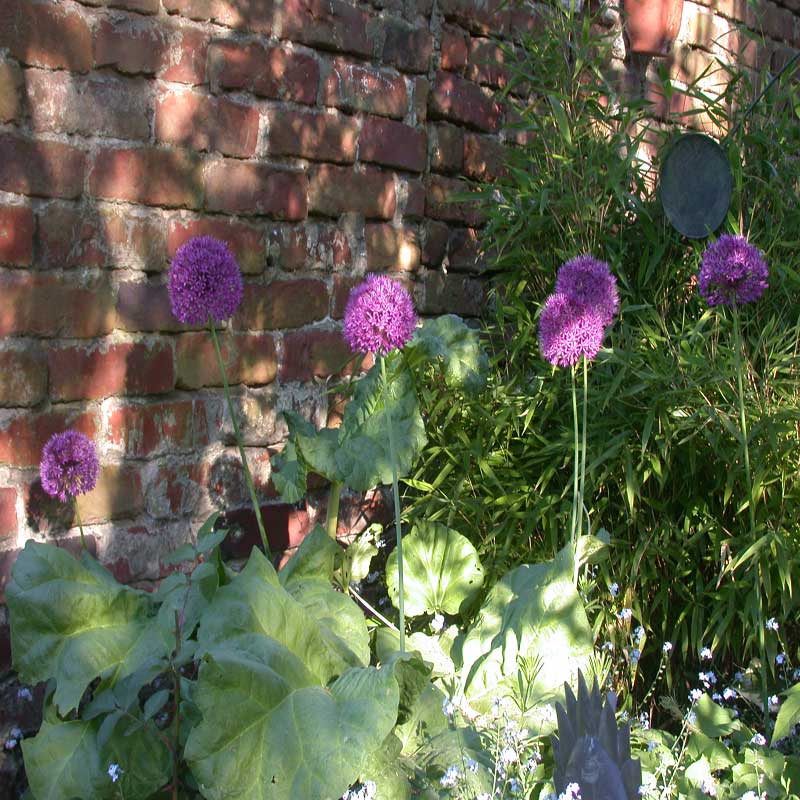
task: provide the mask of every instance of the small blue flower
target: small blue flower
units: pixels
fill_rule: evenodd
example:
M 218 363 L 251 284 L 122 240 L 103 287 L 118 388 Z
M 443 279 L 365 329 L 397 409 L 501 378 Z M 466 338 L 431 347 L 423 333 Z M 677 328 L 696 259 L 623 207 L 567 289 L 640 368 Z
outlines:
M 457 767 L 453 765 L 448 767 L 440 780 L 441 785 L 446 788 L 453 788 L 457 785 L 459 778 L 459 771 Z
M 773 616 L 765 622 L 765 626 L 766 630 L 777 631 L 779 630 L 779 624 Z
M 113 783 L 116 783 L 119 779 L 123 770 L 121 768 L 118 763 L 111 763 L 108 768 L 107 773 Z
M 760 747 L 766 746 L 767 742 L 764 736 L 761 733 L 757 733 L 751 738 L 750 743 Z
M 633 638 L 638 645 L 644 637 L 645 633 L 644 627 L 640 625 L 633 631 Z
M 630 621 L 632 617 L 632 609 L 628 608 L 622 608 L 616 615 L 618 619 L 626 621 Z
M 664 654 L 668 654 L 672 651 L 673 647 L 672 643 L 668 641 L 665 641 L 662 646 L 662 651 Z
M 634 649 L 630 651 L 630 659 L 633 666 L 637 665 L 641 655 L 641 651 L 638 649 Z
M 783 665 L 785 662 L 785 654 L 781 653 L 780 653 L 775 656 L 775 663 L 778 665 Z
M 612 597 L 616 598 L 619 592 L 619 587 L 618 583 L 614 582 L 609 586 L 609 591 Z
M 737 692 L 731 687 L 726 687 L 723 691 L 723 698 L 728 701 L 737 698 Z
M 703 691 L 699 688 L 695 688 L 690 691 L 688 696 L 690 701 L 694 703 L 698 702 L 703 695 Z
M 700 656 L 701 660 L 709 660 L 709 661 L 713 659 L 713 654 L 711 649 L 707 647 L 703 647 L 700 652 Z

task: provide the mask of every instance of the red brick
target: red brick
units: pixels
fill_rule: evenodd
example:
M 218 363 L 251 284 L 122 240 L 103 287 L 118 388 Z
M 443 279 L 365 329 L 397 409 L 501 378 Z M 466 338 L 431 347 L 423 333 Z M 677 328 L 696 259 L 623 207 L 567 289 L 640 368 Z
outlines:
M 164 80 L 193 85 L 206 84 L 206 67 L 209 44 L 209 35 L 201 30 L 186 26 L 176 29 L 173 34 L 173 40 L 170 48 L 163 63 L 163 68 L 159 75 Z
M 164 0 L 164 8 L 171 13 L 176 13 L 194 20 L 215 22 L 227 27 L 252 31 L 268 35 L 271 33 L 273 14 L 273 0 L 248 0 L 247 4 L 239 0 Z
M 160 331 L 171 332 L 204 327 L 204 326 L 188 326 L 178 320 L 172 313 L 167 286 L 160 282 L 125 281 L 119 284 L 117 303 L 117 325 L 121 330 L 135 332 L 156 332 Z
M 53 411 L 35 415 L 26 412 L 13 416 L 0 426 L 0 463 L 19 468 L 38 467 L 44 446 L 53 434 L 60 433 L 69 429 L 79 431 L 91 439 L 95 437 L 97 430 L 97 421 L 93 413 L 78 414 L 74 412 Z
M 762 4 L 763 11 L 761 13 L 759 21 L 762 31 L 768 36 L 779 41 L 792 41 L 793 37 L 793 29 L 794 17 L 792 13 L 789 9 L 781 7 L 772 2 Z
M 396 20 L 386 20 L 386 36 L 383 49 L 383 61 L 396 67 L 403 72 L 427 73 L 433 49 L 433 37 L 427 27 L 421 27 L 415 28 Z
M 26 90 L 33 130 L 91 136 L 98 135 L 131 140 L 147 140 L 150 135 L 150 88 L 145 81 L 133 79 L 81 79 L 68 73 L 30 69 L 25 72 Z
M 482 38 L 473 38 L 469 45 L 469 66 L 466 74 L 469 79 L 478 83 L 502 88 L 508 84 L 509 76 L 508 70 L 504 67 L 507 57 L 503 49 L 494 40 Z
M 257 95 L 273 99 L 279 99 L 312 105 L 316 102 L 320 74 L 318 62 L 312 56 L 278 47 L 265 47 L 259 44 L 245 44 L 234 42 L 213 42 L 209 49 L 209 74 L 212 86 L 226 89 L 250 91 Z
M 334 275 L 333 281 L 332 304 L 331 318 L 338 320 L 343 318 L 348 298 L 352 289 L 364 281 L 362 276 L 340 275 Z
M 236 103 L 226 98 L 209 97 L 190 92 L 170 92 L 158 99 L 155 114 L 155 137 L 161 142 L 189 147 L 195 150 L 218 151 L 226 155 L 245 157 L 254 156 L 258 137 L 259 113 L 257 109 Z
M 47 337 L 89 338 L 110 333 L 115 323 L 111 290 L 105 278 L 82 284 L 50 274 L 8 273 L 0 276 L 0 296 L 4 297 L 0 308 L 0 336 L 17 335 L 33 335 Z
M 486 34 L 497 34 L 502 36 L 508 33 L 511 14 L 507 3 L 503 0 L 486 0 L 486 2 L 477 3 L 473 0 L 442 0 L 439 7 L 446 19 L 453 21 L 472 32 Z
M 391 219 L 394 214 L 396 202 L 394 184 L 392 176 L 375 170 L 360 172 L 356 172 L 349 168 L 325 165 L 314 168 L 311 172 L 309 183 L 309 210 L 328 216 L 335 217 L 348 212 L 360 213 L 367 217 Z
M 269 236 L 269 250 L 267 263 L 271 267 L 276 267 L 286 271 L 294 271 L 305 267 L 308 255 L 309 243 L 305 226 L 290 226 L 284 225 L 272 227 Z
M 170 260 L 179 247 L 196 236 L 212 236 L 226 242 L 236 257 L 242 272 L 246 274 L 260 274 L 264 270 L 266 255 L 266 244 L 263 230 L 228 218 L 209 217 L 197 219 L 172 219 L 169 223 L 167 246 Z
M 365 56 L 372 56 L 374 44 L 368 29 L 369 17 L 366 13 L 341 0 L 284 0 L 281 21 L 281 34 L 283 38 L 323 49 L 353 53 Z
M 12 134 L 0 134 L 0 189 L 11 192 L 36 196 L 72 198 L 78 197 L 82 193 L 85 171 L 85 154 L 80 150 L 69 145 L 50 141 L 35 141 Z
M 337 271 L 350 265 L 352 260 L 352 253 L 346 232 L 335 227 L 318 225 L 314 229 L 309 242 L 308 255 L 308 264 L 313 269 L 324 269 L 330 271 Z
M 82 3 L 86 5 L 114 8 L 145 14 L 156 14 L 160 6 L 160 0 L 81 0 Z
M 12 57 L 24 64 L 66 69 L 77 72 L 87 72 L 91 67 L 91 35 L 87 15 L 77 6 L 56 5 L 48 0 L 44 2 L 33 0 L 3 0 L 3 10 L 0 16 L 0 48 L 8 48 Z
M 479 280 L 455 274 L 445 274 L 431 271 L 426 275 L 424 300 L 419 311 L 424 314 L 456 313 L 465 316 L 480 316 L 485 304 L 485 288 L 483 283 Z
M 357 126 L 355 120 L 349 117 L 322 113 L 318 114 L 296 112 L 285 110 L 274 110 L 269 113 L 269 132 L 268 149 L 271 154 L 297 156 L 308 159 L 341 163 L 353 163 L 356 155 Z
M 426 192 L 425 187 L 423 182 L 418 180 L 406 180 L 406 192 L 405 203 L 402 209 L 403 218 L 409 220 L 416 220 L 421 219 L 424 215 L 425 210 Z
M 21 206 L 0 206 L 0 264 L 16 266 L 28 266 L 32 263 L 34 224 L 33 213 L 30 208 Z
M 380 115 L 400 118 L 404 117 L 408 109 L 409 98 L 403 77 L 380 69 L 350 62 L 336 58 L 333 63 L 323 87 L 323 104 L 330 106 L 334 106 L 348 110 L 363 111 Z
M 392 224 L 366 224 L 365 237 L 367 254 L 368 270 L 378 270 L 388 268 L 396 271 L 413 272 L 419 267 L 420 259 L 420 252 L 416 235 L 412 230 L 401 228 L 395 228 Z
M 146 511 L 156 519 L 164 519 L 186 515 L 192 512 L 200 499 L 202 492 L 201 484 L 203 469 L 201 464 L 169 464 L 158 468 L 147 480 L 145 491 Z
M 144 509 L 144 501 L 140 470 L 132 465 L 113 465 L 102 465 L 96 486 L 91 492 L 77 497 L 76 501 L 82 522 L 88 524 L 135 517 Z
M 94 33 L 94 66 L 99 67 L 111 66 L 121 72 L 132 74 L 155 74 L 165 62 L 169 46 L 167 31 L 161 21 L 128 17 L 107 17 L 102 19 Z
M 220 336 L 220 347 L 228 381 L 230 385 L 241 384 L 252 386 L 268 384 L 274 380 L 277 372 L 277 356 L 273 337 L 268 334 L 237 333 Z M 177 366 L 177 383 L 180 388 L 191 389 L 223 385 L 215 350 L 210 336 L 204 332 L 182 334 L 177 340 L 176 354 Z
M 46 360 L 38 349 L 29 349 L 25 350 L 7 350 L 0 352 L 0 406 L 12 406 L 27 407 L 36 405 L 46 397 L 48 384 L 48 376 Z
M 109 260 L 96 216 L 77 204 L 62 205 L 50 204 L 41 209 L 38 216 L 38 225 L 39 261 L 42 266 L 68 269 L 80 266 L 95 268 L 103 267 Z
M 116 209 L 101 209 L 99 222 L 101 241 L 108 254 L 108 262 L 114 267 L 124 269 L 135 269 L 149 271 L 163 271 L 167 263 L 165 223 L 162 216 L 157 212 L 150 214 L 139 211 L 135 213 L 124 208 Z
M 505 165 L 507 156 L 507 148 L 499 142 L 493 139 L 475 134 L 467 133 L 464 138 L 464 174 L 477 180 L 490 181 L 507 174 Z
M 146 457 L 161 452 L 189 451 L 207 444 L 208 438 L 204 404 L 200 401 L 181 400 L 177 401 L 145 404 L 126 404 L 112 410 L 108 419 L 108 443 L 120 449 L 128 456 L 134 458 Z
M 283 381 L 297 381 L 306 382 L 318 378 L 325 378 L 346 373 L 351 370 L 355 355 L 344 340 L 340 331 L 313 330 L 288 333 L 284 338 L 283 355 L 279 378 Z
M 362 161 L 369 161 L 396 168 L 417 172 L 424 171 L 427 161 L 427 136 L 425 132 L 396 121 L 377 117 L 369 117 L 364 120 L 359 138 L 359 156 Z
M 18 527 L 16 510 L 17 494 L 17 490 L 12 487 L 2 487 L 0 490 L 0 542 L 4 539 L 10 539 L 16 536 Z
M 212 162 L 207 168 L 205 176 L 207 205 L 208 210 L 249 215 L 262 215 L 284 220 L 300 220 L 305 218 L 307 211 L 307 178 L 303 173 L 277 169 L 268 164 L 248 162 L 226 159 Z
M 99 399 L 118 394 L 132 395 L 164 393 L 173 390 L 175 383 L 175 371 L 171 346 L 161 343 L 150 346 L 140 343 L 122 343 L 64 347 L 51 350 L 47 358 L 50 375 L 50 395 L 54 401 L 68 401 L 82 399 Z
M 469 36 L 461 30 L 445 25 L 442 32 L 441 51 L 441 70 L 461 73 L 467 65 L 469 52 L 468 47 Z
M 22 85 L 22 72 L 15 63 L 0 59 L 0 122 L 14 122 L 21 116 L 22 106 L 20 99 L 20 89 Z
M 470 192 L 472 188 L 469 184 L 463 181 L 431 175 L 428 184 L 428 190 L 426 202 L 426 215 L 435 219 L 451 222 L 462 222 L 475 227 L 483 220 L 474 202 L 457 201 L 452 197 Z
M 426 78 L 418 77 L 413 80 L 412 112 L 418 124 L 424 124 L 427 118 L 427 106 L 430 89 L 430 83 Z
M 117 199 L 145 205 L 198 208 L 202 201 L 201 162 L 198 156 L 188 151 L 145 147 L 134 149 L 111 149 L 101 150 L 96 153 L 89 177 L 90 192 L 93 196 L 108 199 Z
M 434 117 L 447 119 L 486 131 L 493 132 L 499 130 L 501 119 L 500 107 L 477 85 L 449 73 L 438 72 L 429 99 L 429 111 Z
M 431 169 L 438 172 L 460 172 L 463 165 L 464 149 L 464 135 L 462 130 L 455 126 L 447 124 L 440 124 L 432 127 Z
M 309 279 L 271 281 L 268 285 L 246 284 L 242 305 L 236 315 L 234 320 L 237 328 L 243 328 L 251 330 L 274 330 L 300 327 L 322 319 L 327 316 L 329 305 L 328 291 L 324 281 Z
M 484 256 L 478 232 L 470 228 L 458 228 L 451 231 L 448 249 L 448 269 L 456 272 L 460 271 L 476 273 L 481 271 L 484 266 Z
M 447 250 L 450 228 L 444 223 L 431 220 L 426 220 L 422 230 L 422 236 L 423 246 L 421 254 L 422 263 L 434 266 L 440 266 Z

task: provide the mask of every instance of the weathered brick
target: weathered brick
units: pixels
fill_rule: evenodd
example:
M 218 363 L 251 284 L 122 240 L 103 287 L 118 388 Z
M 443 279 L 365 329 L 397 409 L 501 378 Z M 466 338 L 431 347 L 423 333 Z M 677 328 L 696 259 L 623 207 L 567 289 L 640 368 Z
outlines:
M 355 357 L 351 349 L 344 340 L 340 331 L 312 330 L 288 333 L 284 338 L 283 356 L 280 371 L 281 381 L 310 381 L 316 378 L 327 378 L 335 375 L 346 374 Z
M 220 347 L 229 385 L 244 384 L 251 386 L 268 384 L 274 380 L 277 372 L 277 355 L 273 337 L 268 334 L 237 333 L 220 336 Z M 210 386 L 223 386 L 213 342 L 206 332 L 184 333 L 178 337 L 176 349 L 177 371 L 177 383 L 180 388 L 194 389 Z
M 352 253 L 348 235 L 345 231 L 335 227 L 318 224 L 308 224 L 300 227 L 281 226 L 273 228 L 270 233 L 269 265 L 287 271 L 294 271 L 302 269 L 313 270 L 338 271 L 350 265 L 352 260 Z
M 445 25 L 442 30 L 441 51 L 441 70 L 462 73 L 467 64 L 469 54 L 468 35 L 460 29 Z
M 20 89 L 23 83 L 21 70 L 15 63 L 0 59 L 0 122 L 14 122 L 21 116 L 22 104 L 20 100 Z
M 193 85 L 198 85 L 206 83 L 206 66 L 210 39 L 206 32 L 187 26 L 183 26 L 175 29 L 171 46 L 167 52 L 159 76 L 164 80 Z
M 446 274 L 431 271 L 426 275 L 424 289 L 424 301 L 420 308 L 421 313 L 426 314 L 456 313 L 468 317 L 481 315 L 485 302 L 485 287 L 481 281 L 457 274 Z
M 501 112 L 499 105 L 476 84 L 449 73 L 438 72 L 429 99 L 429 111 L 432 117 L 447 119 L 486 131 L 495 132 L 500 128 Z
M 478 273 L 484 268 L 484 257 L 481 242 L 477 231 L 470 228 L 458 228 L 451 231 L 448 249 L 448 270 Z
M 69 269 L 78 266 L 84 266 L 96 268 L 104 266 L 108 260 L 107 251 L 103 244 L 97 217 L 78 204 L 63 205 L 49 204 L 40 210 L 38 216 L 38 226 L 39 260 L 42 266 Z
M 109 333 L 115 325 L 112 295 L 107 279 L 102 278 L 83 284 L 51 274 L 34 274 L 17 272 L 0 275 L 0 296 L 4 297 L 0 308 L 0 336 L 19 335 L 33 335 L 45 337 L 57 337 L 90 338 Z
M 352 289 L 363 282 L 363 276 L 343 275 L 334 275 L 333 282 L 331 318 L 338 320 L 343 318 L 348 298 Z
M 239 104 L 223 97 L 210 97 L 191 92 L 170 92 L 157 99 L 155 115 L 155 137 L 161 142 L 188 147 L 195 150 L 218 151 L 226 155 L 245 157 L 254 156 L 257 142 L 260 116 L 256 108 Z
M 136 269 L 151 272 L 163 271 L 167 263 L 167 252 L 165 222 L 162 216 L 157 212 L 132 211 L 122 208 L 112 208 L 101 208 L 99 222 L 102 242 L 108 253 L 108 263 L 113 267 L 123 269 Z
M 374 43 L 368 29 L 369 17 L 365 12 L 342 0 L 284 0 L 281 18 L 281 34 L 282 38 L 319 48 L 352 53 L 365 56 L 372 56 Z
M 195 448 L 204 446 L 208 441 L 208 433 L 203 402 L 196 400 L 180 400 L 176 401 L 144 404 L 125 404 L 113 409 L 108 416 L 108 443 L 131 458 L 140 458 L 163 452 L 189 451 Z
M 467 73 L 467 78 L 478 83 L 503 88 L 509 83 L 509 73 L 504 65 L 507 57 L 502 47 L 493 40 L 484 38 L 472 38 L 469 44 L 469 63 Z
M 146 147 L 133 149 L 102 149 L 95 154 L 89 177 L 90 193 L 95 197 L 124 200 L 145 205 L 198 208 L 202 203 L 201 161 L 197 155 L 185 150 L 165 149 Z
M 201 484 L 203 469 L 202 464 L 190 463 L 175 463 L 159 466 L 146 477 L 145 501 L 147 513 L 156 519 L 165 519 L 183 516 L 192 512 L 200 499 L 202 492 Z
M 464 148 L 464 135 L 462 129 L 448 124 L 439 124 L 432 127 L 431 169 L 437 172 L 460 172 L 463 166 Z
M 173 218 L 169 223 L 167 244 L 169 259 L 173 257 L 178 248 L 192 238 L 199 236 L 212 236 L 226 242 L 235 256 L 243 273 L 248 274 L 260 274 L 264 269 L 266 257 L 266 244 L 263 230 L 229 218 L 207 217 L 196 219 L 185 219 Z
M 209 75 L 212 86 L 226 89 L 250 91 L 257 95 L 273 99 L 279 99 L 312 105 L 316 102 L 320 74 L 317 60 L 308 55 L 278 47 L 265 47 L 259 44 L 244 44 L 236 42 L 213 42 L 209 48 Z
M 768 2 L 759 7 L 762 9 L 759 20 L 763 32 L 768 36 L 779 41 L 792 41 L 793 37 L 793 30 L 794 18 L 791 11 L 772 2 Z
M 12 487 L 2 487 L 0 490 L 0 541 L 5 539 L 8 540 L 16 536 L 18 528 L 16 508 L 17 496 L 17 490 Z
M 69 73 L 30 69 L 25 72 L 26 91 L 33 130 L 92 136 L 98 135 L 131 140 L 147 140 L 150 135 L 150 88 L 145 81 L 133 79 L 81 79 Z
M 370 113 L 398 118 L 403 118 L 408 109 L 409 99 L 405 81 L 402 76 L 380 69 L 350 62 L 336 58 L 323 86 L 323 104 L 330 106 L 335 106 L 347 110 L 364 111 Z
M 159 21 L 148 18 L 120 17 L 103 18 L 95 31 L 93 54 L 95 67 L 104 67 L 109 66 L 127 74 L 155 74 L 166 61 L 169 44 L 168 29 Z
M 417 220 L 422 218 L 425 212 L 426 190 L 423 182 L 419 180 L 405 180 L 405 203 L 401 210 L 403 218 L 407 220 Z
M 31 264 L 33 253 L 34 217 L 31 208 L 20 206 L 0 206 L 0 264 L 15 266 L 27 266 Z
M 422 228 L 422 237 L 423 246 L 421 254 L 422 263 L 434 266 L 440 266 L 447 250 L 450 229 L 445 223 L 431 220 L 426 220 Z
M 206 205 L 209 210 L 248 215 L 262 215 L 284 220 L 300 220 L 305 218 L 307 210 L 307 179 L 304 173 L 277 169 L 267 164 L 224 159 L 215 161 L 208 165 L 205 175 L 206 193 Z
M 364 120 L 359 138 L 359 156 L 362 161 L 369 161 L 396 168 L 417 172 L 424 171 L 427 161 L 427 134 L 423 131 L 393 120 L 377 117 L 369 117 Z
M 49 141 L 36 141 L 12 134 L 0 134 L 0 189 L 21 194 L 49 197 L 76 198 L 82 193 L 86 160 L 84 152 L 70 145 Z
M 42 352 L 38 349 L 6 350 L 0 352 L 0 406 L 9 407 L 27 407 L 37 405 L 47 395 L 48 381 L 47 364 Z
M 486 2 L 477 3 L 473 0 L 442 0 L 439 7 L 446 19 L 453 21 L 472 32 L 486 34 L 507 35 L 511 16 L 509 6 L 504 0 L 486 0 Z
M 385 28 L 386 34 L 383 50 L 383 61 L 396 67 L 401 71 L 423 73 L 427 72 L 433 50 L 433 37 L 427 27 L 413 27 L 398 20 L 387 20 Z
M 420 259 L 420 252 L 415 231 L 403 228 L 395 228 L 392 224 L 366 224 L 365 234 L 368 266 L 370 270 L 387 268 L 398 271 L 413 272 L 419 267 Z
M 144 508 L 144 501 L 140 471 L 133 465 L 102 465 L 94 490 L 76 498 L 76 502 L 81 519 L 84 524 L 89 524 L 124 518 L 136 517 Z
M 507 174 L 505 165 L 507 156 L 507 148 L 499 142 L 488 137 L 467 133 L 464 137 L 464 174 L 477 180 L 490 181 Z
M 347 212 L 361 213 L 366 217 L 389 219 L 394 215 L 396 201 L 394 185 L 392 176 L 375 170 L 362 172 L 356 172 L 349 168 L 324 165 L 312 169 L 309 182 L 309 210 L 328 216 L 335 217 Z
M 162 342 L 151 345 L 126 342 L 122 343 L 103 343 L 86 346 L 69 346 L 50 350 L 47 359 L 50 377 L 50 396 L 57 401 L 68 401 L 82 399 L 100 399 L 115 395 L 140 395 L 159 394 L 171 391 L 174 387 L 176 378 L 171 347 Z
M 172 313 L 167 286 L 160 282 L 123 281 L 119 284 L 117 302 L 117 325 L 121 330 L 135 332 L 155 332 L 162 331 L 169 332 L 180 331 L 204 326 L 188 326 L 178 320 Z
M 57 5 L 51 2 L 37 2 L 33 0 L 3 0 L 3 8 L 0 17 L 0 48 L 7 48 L 12 56 L 23 64 L 67 69 L 77 72 L 87 72 L 92 66 L 91 55 L 92 49 L 91 34 L 87 15 L 77 6 Z
M 216 22 L 224 26 L 270 35 L 272 29 L 273 9 L 273 0 L 249 0 L 245 4 L 239 0 L 164 0 L 164 8 L 171 13 L 176 13 L 195 20 Z
M 26 468 L 39 466 L 44 446 L 51 436 L 69 429 L 78 431 L 91 439 L 95 437 L 98 427 L 94 413 L 81 413 L 58 411 L 53 411 L 40 414 L 20 413 L 8 419 L 0 425 L 0 463 L 13 467 Z
M 309 245 L 306 226 L 274 226 L 269 232 L 268 259 L 268 266 L 276 267 L 286 271 L 295 271 L 304 267 L 307 260 Z
M 416 77 L 413 82 L 412 103 L 412 113 L 415 120 L 418 124 L 423 124 L 427 119 L 427 110 L 428 98 L 430 91 L 430 84 L 426 77 Z
M 428 189 L 426 203 L 426 215 L 432 218 L 450 222 L 462 222 L 474 227 L 481 223 L 482 218 L 474 203 L 454 200 L 454 196 L 466 194 L 471 191 L 470 185 L 463 181 L 431 175 L 428 182 Z
M 242 304 L 234 319 L 236 327 L 252 330 L 273 330 L 299 327 L 322 319 L 327 316 L 329 306 L 328 289 L 323 281 L 311 279 L 273 281 L 266 285 L 246 284 Z
M 160 0 L 80 0 L 83 4 L 87 5 L 114 8 L 145 14 L 156 14 L 160 6 Z
M 353 118 L 339 115 L 303 113 L 285 110 L 274 110 L 269 113 L 269 130 L 268 149 L 271 154 L 295 156 L 308 159 L 341 163 L 353 163 L 356 155 L 357 124 Z

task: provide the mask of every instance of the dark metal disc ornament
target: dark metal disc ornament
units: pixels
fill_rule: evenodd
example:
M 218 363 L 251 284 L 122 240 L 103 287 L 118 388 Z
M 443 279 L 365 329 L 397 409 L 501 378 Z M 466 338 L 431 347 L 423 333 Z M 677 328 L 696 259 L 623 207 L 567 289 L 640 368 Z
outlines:
M 690 133 L 679 137 L 670 148 L 662 164 L 660 175 L 660 196 L 667 217 L 675 229 L 688 238 L 702 238 L 708 236 L 719 227 L 725 218 L 731 202 L 733 179 L 728 158 L 722 147 L 712 138 L 704 134 Z

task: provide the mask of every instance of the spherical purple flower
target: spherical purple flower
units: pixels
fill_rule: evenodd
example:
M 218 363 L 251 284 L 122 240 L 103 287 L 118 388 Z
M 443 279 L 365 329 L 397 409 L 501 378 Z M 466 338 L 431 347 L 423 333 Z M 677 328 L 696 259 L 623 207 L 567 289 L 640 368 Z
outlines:
M 95 487 L 99 471 L 99 463 L 95 447 L 92 441 L 82 433 L 71 430 L 53 435 L 46 444 L 43 450 L 40 466 L 41 485 L 50 496 L 57 497 L 64 503 L 70 497 L 89 492 Z
M 364 281 L 350 292 L 345 311 L 343 331 L 345 339 L 353 351 L 366 353 L 376 352 L 384 355 L 395 349 L 402 348 L 413 336 L 417 321 L 412 299 L 402 285 L 388 277 L 369 274 Z
M 603 317 L 605 327 L 611 324 L 619 309 L 619 299 L 615 275 L 611 273 L 609 265 L 589 255 L 582 255 L 565 262 L 558 271 L 555 292 L 564 294 L 581 307 L 593 307 L 600 312 Z
M 601 346 L 606 326 L 604 313 L 591 306 L 580 306 L 563 293 L 554 293 L 547 298 L 540 316 L 538 333 L 540 348 L 545 359 L 554 366 L 574 366 L 584 355 L 591 361 L 597 354 Z
M 703 255 L 698 278 L 699 291 L 709 305 L 734 305 L 748 303 L 758 300 L 767 288 L 768 267 L 761 251 L 750 243 L 742 236 L 725 234 L 707 248 Z
M 210 317 L 219 322 L 229 319 L 237 309 L 242 300 L 243 286 L 240 270 L 235 258 L 225 242 L 210 236 L 199 236 L 191 239 L 179 248 L 173 258 L 169 273 L 169 293 L 173 315 L 182 322 L 190 324 L 206 323 Z

